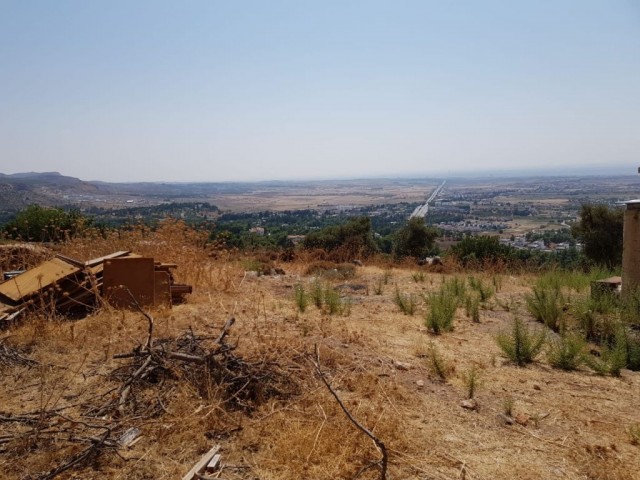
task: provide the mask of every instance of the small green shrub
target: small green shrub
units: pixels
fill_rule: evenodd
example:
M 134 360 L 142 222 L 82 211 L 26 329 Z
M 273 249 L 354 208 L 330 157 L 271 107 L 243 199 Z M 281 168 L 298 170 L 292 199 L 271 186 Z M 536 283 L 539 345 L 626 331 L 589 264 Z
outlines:
M 429 365 L 431 372 L 438 377 L 441 381 L 446 381 L 453 368 L 440 353 L 435 345 L 432 343 L 430 347 L 428 355 Z
M 598 342 L 604 341 L 608 343 L 615 335 L 616 327 L 619 322 L 617 300 L 613 295 L 604 294 L 593 298 L 589 296 L 580 301 L 575 302 L 572 306 L 572 312 L 576 319 L 579 327 L 587 339 Z
M 563 299 L 560 290 L 556 288 L 552 288 L 533 286 L 533 295 L 529 295 L 525 296 L 527 308 L 537 321 L 543 323 L 553 331 L 558 332 L 563 328 L 562 322 L 563 316 L 563 311 L 562 307 Z
M 317 280 L 313 282 L 309 295 L 312 301 L 317 308 L 321 309 L 323 305 L 324 301 L 324 288 L 320 281 Z
M 413 294 L 407 295 L 404 294 L 399 291 L 399 287 L 396 285 L 393 301 L 400 309 L 405 315 L 411 315 L 411 316 L 415 313 L 416 305 L 415 297 Z
M 586 357 L 585 360 L 586 364 L 599 375 L 605 375 L 609 374 L 615 377 L 619 377 L 626 364 L 626 355 L 623 349 L 617 348 L 605 348 L 599 357 L 592 355 Z
M 327 287 L 324 292 L 324 301 L 327 307 L 328 312 L 330 315 L 342 313 L 342 302 L 338 291 L 331 287 Z
M 474 323 L 480 323 L 479 302 L 479 298 L 474 295 L 468 295 L 465 300 L 465 313 L 468 318 L 471 318 Z
M 635 325 L 636 327 L 640 327 L 640 289 L 636 289 L 628 294 L 621 303 L 621 309 L 622 317 L 625 322 L 630 325 Z
M 625 357 L 625 368 L 636 371 L 640 370 L 640 335 L 626 325 L 621 324 L 617 327 L 614 339 L 613 347 L 624 351 Z
M 442 291 L 446 293 L 455 297 L 460 303 L 465 298 L 466 288 L 466 284 L 464 280 L 458 277 L 454 277 L 443 283 Z
M 454 319 L 457 307 L 457 298 L 445 289 L 439 293 L 435 293 L 430 295 L 425 299 L 428 303 L 428 311 L 425 318 L 425 324 L 436 336 L 444 331 L 451 331 L 454 327 Z
M 479 295 L 480 302 L 484 303 L 490 299 L 494 292 L 490 286 L 484 284 L 481 280 L 471 276 L 468 279 L 469 284 L 473 290 L 475 290 Z
M 463 379 L 466 391 L 466 395 L 468 399 L 473 399 L 478 388 L 480 384 L 480 376 L 477 367 L 474 365 L 468 370 L 463 374 Z
M 535 333 L 530 331 L 523 322 L 518 318 L 514 318 L 511 332 L 504 332 L 499 334 L 496 338 L 496 342 L 503 352 L 511 361 L 519 366 L 523 366 L 532 362 L 541 351 L 544 345 L 546 337 L 546 333 L 542 331 Z
M 299 311 L 304 313 L 308 305 L 308 297 L 303 285 L 299 283 L 295 285 L 294 290 L 295 301 Z
M 416 272 L 411 273 L 413 281 L 417 283 L 422 283 L 425 281 L 426 277 L 424 272 L 420 271 Z
M 549 362 L 553 367 L 568 371 L 577 369 L 584 361 L 586 342 L 579 336 L 575 334 L 571 334 L 567 333 L 559 338 L 550 342 L 547 352 L 547 358 Z

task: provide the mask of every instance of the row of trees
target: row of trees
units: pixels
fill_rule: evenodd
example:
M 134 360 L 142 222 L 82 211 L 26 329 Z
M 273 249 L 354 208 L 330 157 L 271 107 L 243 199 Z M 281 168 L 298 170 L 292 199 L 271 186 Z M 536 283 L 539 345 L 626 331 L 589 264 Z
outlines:
M 438 230 L 425 224 L 422 218 L 412 218 L 403 226 L 385 236 L 374 234 L 371 218 L 366 215 L 345 220 L 341 223 L 314 230 L 307 234 L 302 248 L 326 250 L 331 256 L 346 260 L 369 256 L 377 252 L 390 253 L 397 259 L 409 257 L 420 258 L 436 253 L 435 239 L 439 236 Z M 623 233 L 623 210 L 602 205 L 583 205 L 580 212 L 580 221 L 573 226 L 570 233 L 583 244 L 584 257 L 579 258 L 575 250 L 556 255 L 558 261 L 565 266 L 586 260 L 612 270 L 621 264 Z M 17 214 L 15 218 L 3 227 L 5 236 L 28 241 L 51 242 L 61 241 L 79 235 L 94 223 L 92 218 L 84 216 L 77 210 L 66 211 L 59 208 L 50 208 L 33 205 Z M 451 253 L 464 265 L 502 261 L 524 261 L 540 264 L 548 260 L 539 253 L 516 249 L 500 244 L 497 237 L 481 236 L 465 238 L 451 249 Z M 283 231 L 277 243 L 271 246 L 284 248 L 292 246 Z M 250 247 L 270 246 L 257 241 L 243 246 Z
M 307 249 L 321 249 L 331 253 L 335 257 L 341 260 L 346 260 L 369 256 L 382 250 L 380 243 L 376 241 L 371 225 L 370 217 L 356 217 L 342 224 L 328 227 L 309 233 L 304 240 L 303 247 Z M 388 238 L 382 240 L 389 240 L 391 245 L 391 252 L 398 259 L 406 257 L 421 258 L 436 252 L 435 241 L 439 234 L 437 229 L 425 225 L 424 220 L 420 218 L 412 218 L 407 223 Z

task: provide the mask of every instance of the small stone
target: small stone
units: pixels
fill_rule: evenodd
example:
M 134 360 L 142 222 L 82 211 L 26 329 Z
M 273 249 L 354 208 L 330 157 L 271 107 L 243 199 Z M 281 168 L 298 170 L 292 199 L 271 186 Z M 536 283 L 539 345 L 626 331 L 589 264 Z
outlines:
M 506 414 L 500 413 L 498 415 L 497 413 L 497 418 L 507 425 L 513 425 L 514 421 L 514 419 Z
M 533 387 L 534 390 L 536 390 L 540 391 L 541 389 L 540 385 L 538 384 L 534 384 Z
M 515 419 L 516 423 L 521 424 L 519 425 L 525 426 L 527 425 L 530 418 L 530 416 L 526 414 L 522 413 L 519 413 L 515 415 Z
M 393 364 L 396 369 L 401 370 L 409 370 L 411 367 L 411 365 L 407 363 L 402 362 L 395 360 L 394 360 Z
M 461 407 L 470 410 L 477 410 L 478 406 L 478 405 L 475 399 L 466 399 L 461 402 Z
M 423 388 L 425 384 L 426 383 L 422 380 L 418 380 L 417 379 L 416 384 L 418 388 Z

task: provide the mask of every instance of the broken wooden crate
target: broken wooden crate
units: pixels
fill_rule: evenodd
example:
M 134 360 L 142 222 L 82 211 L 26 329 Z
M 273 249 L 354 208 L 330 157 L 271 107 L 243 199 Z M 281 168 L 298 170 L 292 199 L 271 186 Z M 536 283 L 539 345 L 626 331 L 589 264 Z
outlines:
M 176 284 L 171 271 L 178 265 L 156 262 L 153 258 L 140 256 L 127 251 L 121 251 L 84 262 L 58 254 L 52 259 L 0 283 L 0 321 L 12 320 L 26 310 L 67 315 L 84 313 L 95 307 L 98 298 L 103 297 L 112 305 L 122 308 L 131 308 L 137 305 L 142 307 L 167 306 L 182 301 L 184 294 L 192 292 L 191 285 Z

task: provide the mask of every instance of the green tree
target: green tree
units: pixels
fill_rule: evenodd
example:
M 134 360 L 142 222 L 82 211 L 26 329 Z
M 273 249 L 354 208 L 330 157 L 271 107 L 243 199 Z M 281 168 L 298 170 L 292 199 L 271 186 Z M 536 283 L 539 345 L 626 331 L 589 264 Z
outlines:
M 304 248 L 311 249 L 323 249 L 332 254 L 335 259 L 343 261 L 347 260 L 351 260 L 358 257 L 365 257 L 376 252 L 377 248 L 373 238 L 370 217 L 355 217 L 342 224 L 326 227 L 320 230 L 309 233 L 306 237 L 303 244 Z
M 572 227 L 572 233 L 578 240 L 582 241 L 584 254 L 595 263 L 611 269 L 620 265 L 622 261 L 623 239 L 623 208 L 611 208 L 605 205 L 599 205 L 583 204 L 580 213 L 580 221 Z
M 17 214 L 16 217 L 5 226 L 5 230 L 8 236 L 15 239 L 19 239 L 27 241 L 44 242 L 55 242 L 62 241 L 77 235 L 88 226 L 91 224 L 91 220 L 85 217 L 75 210 L 70 211 L 66 211 L 60 208 L 52 208 L 35 205 L 31 205 Z
M 478 262 L 482 263 L 489 262 L 493 263 L 500 259 L 505 261 L 511 257 L 512 249 L 507 246 L 500 244 L 497 236 L 481 236 L 465 237 L 462 241 L 451 247 L 450 251 L 464 266 Z
M 432 252 L 434 247 L 434 240 L 438 237 L 439 233 L 437 229 L 425 225 L 424 219 L 415 217 L 409 220 L 408 223 L 397 232 L 394 250 L 395 257 L 411 257 L 420 258 L 424 257 Z

